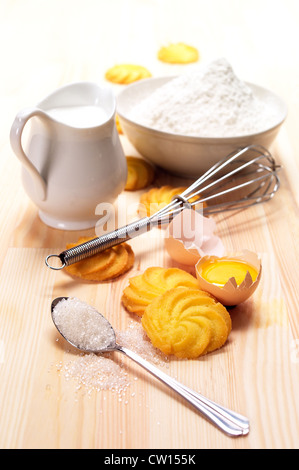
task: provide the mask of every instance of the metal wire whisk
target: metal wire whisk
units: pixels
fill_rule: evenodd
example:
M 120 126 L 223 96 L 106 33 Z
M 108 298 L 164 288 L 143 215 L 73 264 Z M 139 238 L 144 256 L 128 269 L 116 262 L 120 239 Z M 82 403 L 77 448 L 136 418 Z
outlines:
M 132 223 L 77 246 L 64 251 L 58 255 L 54 254 L 48 255 L 45 261 L 47 266 L 52 269 L 59 270 L 69 265 L 77 262 L 142 234 L 154 227 L 170 222 L 172 218 L 184 209 L 193 207 L 198 210 L 202 211 L 204 216 L 225 211 L 239 210 L 267 201 L 272 198 L 281 185 L 277 172 L 280 168 L 268 150 L 258 145 L 251 145 L 229 155 L 217 163 L 179 195 L 175 196 L 170 203 L 152 215 L 140 219 Z M 59 266 L 52 266 L 49 262 L 50 258 L 59 258 Z

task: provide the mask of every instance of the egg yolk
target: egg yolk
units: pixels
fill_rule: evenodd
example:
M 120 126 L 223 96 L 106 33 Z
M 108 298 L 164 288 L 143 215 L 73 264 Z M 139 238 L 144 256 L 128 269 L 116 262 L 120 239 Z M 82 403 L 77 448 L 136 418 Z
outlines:
M 202 267 L 201 275 L 207 282 L 215 284 L 221 286 L 225 285 L 228 280 L 233 277 L 235 278 L 237 285 L 240 285 L 244 280 L 247 272 L 249 272 L 253 281 L 257 279 L 258 271 L 254 267 L 250 265 L 245 262 L 234 260 L 229 260 L 221 259 L 212 262 L 208 262 L 204 263 Z

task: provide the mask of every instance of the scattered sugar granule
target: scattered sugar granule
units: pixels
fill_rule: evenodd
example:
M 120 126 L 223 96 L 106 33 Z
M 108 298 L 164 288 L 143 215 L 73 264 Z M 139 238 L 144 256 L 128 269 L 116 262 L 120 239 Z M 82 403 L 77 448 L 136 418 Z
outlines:
M 127 389 L 130 384 L 126 368 L 109 357 L 102 355 L 97 355 L 93 353 L 89 353 L 78 357 L 65 364 L 62 369 L 64 375 L 67 380 L 71 379 L 75 380 L 80 388 L 85 388 L 88 392 L 109 390 L 121 394 Z
M 144 359 L 154 364 L 163 366 L 169 362 L 169 358 L 165 355 L 159 350 L 153 346 L 148 337 L 142 326 L 140 321 L 136 320 L 131 322 L 126 330 L 122 331 L 117 331 L 116 334 L 117 342 L 121 345 L 126 347 L 137 354 L 138 354 Z
M 96 354 L 92 353 L 83 354 L 76 356 L 65 364 L 60 363 L 58 369 L 64 376 L 68 380 L 73 379 L 78 385 L 77 389 L 86 390 L 89 394 L 93 391 L 109 391 L 118 393 L 121 397 L 136 379 L 136 377 L 130 378 L 130 368 L 129 363 L 124 363 L 121 353 L 115 353 L 118 355 L 117 360 L 112 353 Z M 121 345 L 140 355 L 144 359 L 158 366 L 164 366 L 168 364 L 169 359 L 153 346 L 144 331 L 140 322 L 137 320 L 131 322 L 126 330 L 122 331 L 116 331 L 117 342 Z M 134 397 L 136 393 L 132 392 L 131 396 Z
M 225 137 L 246 135 L 257 132 L 261 132 L 278 123 L 277 112 L 270 102 L 266 105 L 255 95 L 250 87 L 236 76 L 230 64 L 224 59 L 218 59 L 207 65 L 195 67 L 186 73 L 174 78 L 154 91 L 146 98 L 133 107 L 129 117 L 140 124 L 162 131 L 190 136 L 205 137 Z

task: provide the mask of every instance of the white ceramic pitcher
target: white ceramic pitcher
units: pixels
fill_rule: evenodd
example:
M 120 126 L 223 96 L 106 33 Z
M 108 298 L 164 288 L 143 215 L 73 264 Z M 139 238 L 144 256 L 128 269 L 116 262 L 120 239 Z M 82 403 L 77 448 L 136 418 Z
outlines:
M 115 123 L 116 99 L 111 89 L 89 82 L 78 82 L 59 88 L 32 108 L 22 110 L 17 115 L 11 128 L 10 139 L 13 150 L 23 165 L 22 172 L 22 180 L 26 192 L 39 209 L 39 215 L 42 221 L 51 227 L 68 230 L 79 230 L 95 226 L 98 218 L 95 213 L 97 205 L 101 203 L 113 203 L 125 187 L 127 176 L 127 164 Z M 28 136 L 24 129 L 28 120 Z M 26 141 L 23 147 L 24 137 Z

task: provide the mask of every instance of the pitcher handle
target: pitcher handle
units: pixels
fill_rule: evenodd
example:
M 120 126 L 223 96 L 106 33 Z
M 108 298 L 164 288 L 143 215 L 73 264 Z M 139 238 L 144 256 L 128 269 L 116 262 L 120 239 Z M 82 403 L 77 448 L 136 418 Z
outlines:
M 25 153 L 23 149 L 22 142 L 22 134 L 25 126 L 28 120 L 34 116 L 46 117 L 45 113 L 37 108 L 26 108 L 28 109 L 21 110 L 16 116 L 11 128 L 10 135 L 10 142 L 13 150 L 16 155 L 24 166 L 30 173 L 34 180 L 38 198 L 42 201 L 46 199 L 46 183 L 44 179 L 29 159 Z

